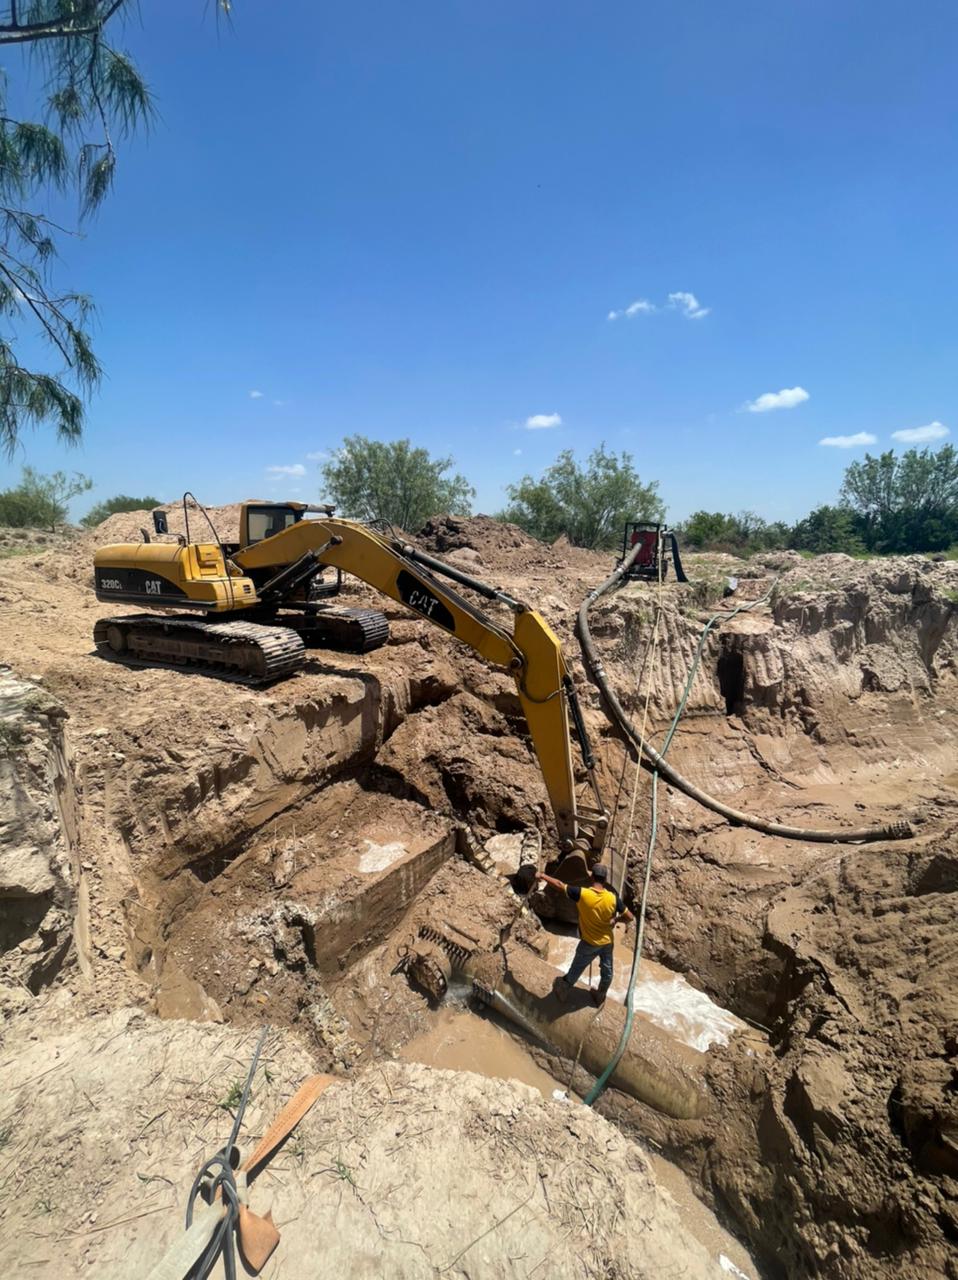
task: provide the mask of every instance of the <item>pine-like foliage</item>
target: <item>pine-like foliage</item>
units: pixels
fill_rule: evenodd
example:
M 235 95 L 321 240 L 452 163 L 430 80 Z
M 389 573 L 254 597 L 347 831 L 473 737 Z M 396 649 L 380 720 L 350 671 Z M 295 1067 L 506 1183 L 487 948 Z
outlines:
M 50 422 L 63 442 L 77 442 L 84 426 L 84 398 L 99 382 L 101 370 L 91 345 L 89 326 L 92 304 L 83 294 L 60 288 L 52 278 L 58 238 L 71 232 L 44 215 L 43 204 L 56 194 L 75 193 L 80 219 L 92 215 L 110 190 L 116 168 L 116 142 L 151 120 L 151 94 L 130 58 L 111 43 L 125 13 L 135 8 L 132 0 L 13 0 L 0 7 L 0 46 L 20 47 L 22 59 L 33 58 L 45 89 L 28 120 L 8 114 L 8 80 L 0 71 L 0 449 L 11 454 L 25 427 Z M 54 371 L 39 371 L 17 353 L 34 347 L 37 334 L 52 351 Z M 228 12 L 229 4 L 221 0 L 217 9 Z

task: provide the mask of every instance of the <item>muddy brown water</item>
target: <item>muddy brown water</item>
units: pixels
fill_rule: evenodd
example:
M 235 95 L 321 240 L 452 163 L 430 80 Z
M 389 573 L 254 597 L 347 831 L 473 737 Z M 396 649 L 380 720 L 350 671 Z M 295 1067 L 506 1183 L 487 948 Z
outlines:
M 492 1078 L 518 1081 L 537 1089 L 546 1100 L 553 1100 L 556 1106 L 580 1106 L 582 1101 L 561 1082 L 537 1065 L 521 1042 L 486 1012 L 474 1012 L 463 1005 L 443 1005 L 435 1014 L 428 1029 L 405 1044 L 399 1052 L 400 1059 L 437 1068 L 471 1072 Z M 754 1261 L 739 1241 L 724 1228 L 716 1216 L 696 1197 L 689 1179 L 674 1165 L 653 1151 L 645 1151 L 657 1182 L 675 1201 L 684 1226 L 709 1253 L 715 1263 L 717 1276 L 730 1276 L 734 1280 L 759 1280 L 760 1273 Z
M 443 1006 L 437 1012 L 429 1029 L 407 1042 L 398 1053 L 402 1059 L 430 1066 L 460 1071 L 470 1071 L 487 1077 L 518 1081 L 537 1089 L 547 1100 L 563 1088 L 555 1079 L 537 1065 L 517 1040 L 489 1017 L 472 1013 L 468 1009 Z

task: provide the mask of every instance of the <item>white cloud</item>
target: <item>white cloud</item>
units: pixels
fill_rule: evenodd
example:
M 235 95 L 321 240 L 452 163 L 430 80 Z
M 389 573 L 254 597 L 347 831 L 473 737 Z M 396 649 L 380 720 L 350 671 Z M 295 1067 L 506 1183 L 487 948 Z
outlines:
M 874 444 L 878 440 L 874 434 L 862 431 L 852 435 L 825 437 L 818 442 L 820 446 L 832 447 L 845 449 Z
M 527 418 L 525 422 L 525 428 L 530 430 L 545 429 L 556 427 L 562 424 L 562 417 L 557 413 L 549 414 L 536 414 Z
M 270 475 L 279 476 L 283 475 L 288 476 L 301 477 L 306 475 L 306 469 L 304 465 L 299 463 L 288 465 L 272 465 L 267 467 L 266 470 Z
M 286 400 L 280 399 L 274 399 L 273 402 L 274 406 L 281 407 L 286 406 Z
M 892 433 L 892 439 L 906 443 L 925 443 L 936 440 L 942 439 L 949 434 L 949 429 L 943 424 L 937 420 L 929 424 L 914 428 L 898 430 Z
M 752 413 L 761 413 L 779 409 L 792 408 L 810 399 L 809 393 L 803 387 L 797 387 L 783 389 L 775 393 L 764 393 L 754 400 L 747 403 L 745 407 Z
M 261 390 L 251 390 L 249 393 L 249 397 L 252 399 L 258 399 L 263 398 L 264 394 Z
M 608 314 L 608 320 L 613 321 L 623 317 L 628 318 L 632 318 L 636 315 L 653 313 L 656 309 L 652 303 L 645 299 L 637 299 L 624 308 L 619 310 L 611 310 Z
M 517 448 L 513 450 L 513 456 L 521 456 L 522 452 L 522 448 Z
M 318 450 L 316 451 L 308 452 L 306 455 L 307 460 L 313 462 L 319 462 L 327 460 L 331 455 L 327 450 Z
M 710 312 L 711 308 L 701 306 L 693 292 L 679 291 L 668 294 L 668 304 L 670 308 L 680 310 L 687 318 L 694 319 L 705 318 Z

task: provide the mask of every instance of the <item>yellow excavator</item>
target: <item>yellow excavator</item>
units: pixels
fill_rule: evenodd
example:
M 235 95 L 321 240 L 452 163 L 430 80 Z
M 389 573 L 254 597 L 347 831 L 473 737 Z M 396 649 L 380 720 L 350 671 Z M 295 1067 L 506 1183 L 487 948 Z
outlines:
M 404 542 L 361 523 L 335 517 L 333 508 L 294 503 L 247 502 L 241 506 L 239 543 L 190 541 L 185 498 L 186 534 L 173 542 L 156 542 L 145 532 L 143 543 L 106 545 L 95 553 L 96 596 L 102 602 L 134 604 L 171 612 L 104 617 L 95 625 L 94 640 L 100 654 L 133 665 L 167 665 L 262 685 L 292 675 L 305 663 L 305 643 L 364 652 L 386 642 L 389 627 L 384 616 L 369 610 L 338 609 L 323 602 L 339 590 L 344 572 L 355 576 L 467 645 L 490 662 L 512 673 L 555 818 L 562 853 L 583 850 L 595 856 L 603 847 L 609 819 L 597 783 L 594 760 L 577 697 L 558 638 L 541 615 L 513 597 Z M 512 612 L 512 633 L 441 579 L 452 581 Z M 587 805 L 577 800 L 569 721 L 575 730 L 594 803 Z M 153 525 L 158 536 L 169 532 L 165 512 L 156 511 Z

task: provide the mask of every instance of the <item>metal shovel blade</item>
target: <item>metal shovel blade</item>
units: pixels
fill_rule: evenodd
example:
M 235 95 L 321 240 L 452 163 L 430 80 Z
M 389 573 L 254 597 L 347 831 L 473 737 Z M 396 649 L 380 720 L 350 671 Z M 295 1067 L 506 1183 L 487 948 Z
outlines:
M 251 1270 L 258 1273 L 266 1263 L 280 1241 L 280 1234 L 272 1219 L 271 1210 L 261 1217 L 244 1205 L 239 1205 L 238 1230 L 240 1247 L 245 1260 Z

